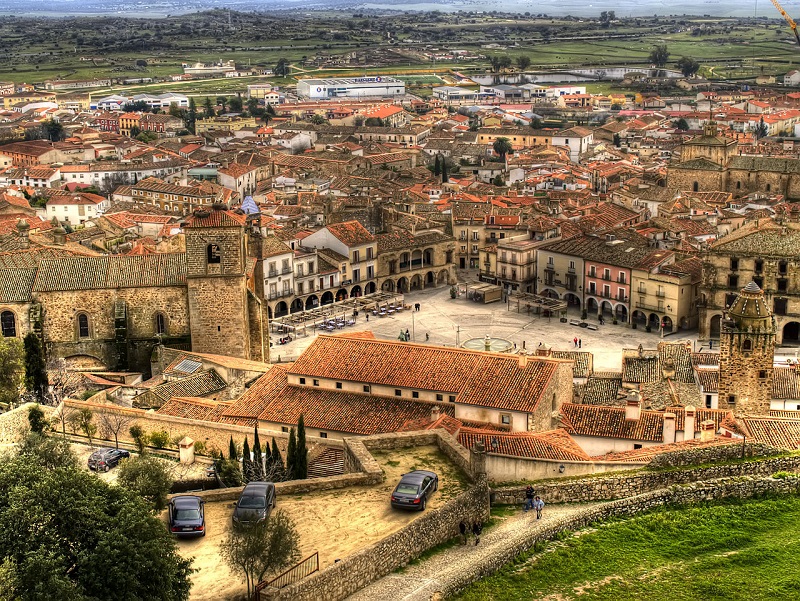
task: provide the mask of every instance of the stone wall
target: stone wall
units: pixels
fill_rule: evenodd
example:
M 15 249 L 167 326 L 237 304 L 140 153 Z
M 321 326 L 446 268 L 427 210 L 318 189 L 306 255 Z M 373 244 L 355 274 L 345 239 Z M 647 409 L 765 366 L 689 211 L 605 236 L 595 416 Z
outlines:
M 651 472 L 643 472 L 557 482 L 533 483 L 537 494 L 541 496 L 546 503 L 574 503 L 626 498 L 670 486 L 721 478 L 745 475 L 766 475 L 781 471 L 794 472 L 800 471 L 800 456 L 776 458 L 750 462 L 696 468 L 692 469 Z M 524 486 L 504 488 L 496 488 L 492 490 L 492 504 L 524 504 Z
M 749 443 L 744 445 L 740 444 L 676 451 L 658 455 L 651 460 L 648 467 L 652 469 L 671 468 L 735 460 L 744 457 L 751 458 L 766 457 L 786 454 L 785 450 L 778 449 L 761 443 Z
M 35 406 L 37 403 L 27 403 L 10 411 L 0 414 L 0 445 L 7 445 L 19 442 L 29 431 L 29 427 L 28 414 L 29 408 Z M 53 412 L 53 407 L 47 406 L 40 406 L 46 418 L 50 418 Z
M 665 505 L 682 505 L 727 498 L 749 498 L 772 494 L 800 494 L 800 478 L 774 479 L 770 477 L 734 477 L 657 490 L 633 497 L 607 503 L 590 508 L 557 521 L 546 527 L 533 531 L 526 538 L 511 540 L 506 544 L 496 547 L 489 556 L 473 570 L 462 570 L 460 580 L 450 580 L 439 592 L 443 599 L 451 596 L 476 581 L 494 573 L 520 554 L 531 549 L 537 543 L 550 540 L 562 531 L 574 531 L 595 522 L 614 517 L 632 516 Z
M 571 461 L 559 461 L 511 456 L 489 453 L 486 458 L 487 473 L 493 482 L 536 480 L 552 478 L 563 478 L 600 473 L 625 470 L 641 469 L 647 463 L 638 463 Z

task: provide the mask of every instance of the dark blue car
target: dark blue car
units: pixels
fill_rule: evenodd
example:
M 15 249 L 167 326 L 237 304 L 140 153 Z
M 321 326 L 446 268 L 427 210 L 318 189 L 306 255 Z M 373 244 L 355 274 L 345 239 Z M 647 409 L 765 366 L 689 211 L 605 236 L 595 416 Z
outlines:
M 204 517 L 204 501 L 199 497 L 191 495 L 174 497 L 168 504 L 169 518 L 169 528 L 171 533 L 177 536 L 205 536 L 206 532 Z
M 391 496 L 391 506 L 395 508 L 408 509 L 415 509 L 420 511 L 424 511 L 428 499 L 438 488 L 438 476 L 433 472 L 422 470 L 418 470 L 403 475 L 400 481 Z

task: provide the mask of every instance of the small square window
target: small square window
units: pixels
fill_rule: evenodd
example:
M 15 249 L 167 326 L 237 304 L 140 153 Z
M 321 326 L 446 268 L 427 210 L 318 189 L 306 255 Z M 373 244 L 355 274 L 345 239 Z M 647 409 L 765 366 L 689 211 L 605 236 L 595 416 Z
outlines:
M 453 402 L 454 403 L 456 399 L 456 396 L 454 395 L 449 395 L 449 402 Z
M 313 386 L 319 386 L 320 384 L 319 385 L 319 381 L 318 379 L 314 379 L 313 382 Z
M 759 370 L 759 379 L 766 379 L 767 375 L 767 374 L 766 370 Z
M 502 414 L 501 417 L 501 423 L 504 425 L 510 425 L 511 420 L 511 416 L 507 414 Z
M 735 395 L 729 395 L 728 398 L 728 404 L 731 405 L 735 405 L 736 399 Z
M 306 384 L 306 379 L 304 377 L 300 377 L 299 379 L 299 383 L 303 385 Z
M 341 390 L 343 386 L 342 382 L 336 382 L 336 389 L 340 389 Z
M 436 400 L 439 401 L 443 401 L 443 395 L 441 394 L 436 394 Z
M 642 445 L 643 444 L 634 444 L 634 450 L 643 448 Z
M 396 397 L 397 396 L 401 396 L 402 393 L 400 389 L 395 389 L 394 393 Z
M 366 393 L 370 393 L 371 391 L 371 386 L 369 385 L 363 385 L 363 392 Z
M 286 426 L 282 426 L 281 429 L 282 432 L 287 433 L 289 432 L 289 428 Z
M 325 432 L 320 432 L 319 434 L 320 438 L 328 438 L 328 434 Z
M 419 397 L 419 392 L 417 391 L 412 391 L 412 398 L 418 399 Z

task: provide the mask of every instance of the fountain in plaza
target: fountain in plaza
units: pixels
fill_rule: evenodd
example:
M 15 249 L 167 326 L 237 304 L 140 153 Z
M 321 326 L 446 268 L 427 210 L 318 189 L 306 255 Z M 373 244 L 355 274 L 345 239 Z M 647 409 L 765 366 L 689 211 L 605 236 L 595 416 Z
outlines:
M 461 347 L 470 350 L 483 350 L 489 352 L 497 352 L 502 353 L 511 351 L 513 347 L 513 343 L 505 339 L 499 338 L 493 338 L 488 334 L 483 338 L 472 338 L 462 343 Z

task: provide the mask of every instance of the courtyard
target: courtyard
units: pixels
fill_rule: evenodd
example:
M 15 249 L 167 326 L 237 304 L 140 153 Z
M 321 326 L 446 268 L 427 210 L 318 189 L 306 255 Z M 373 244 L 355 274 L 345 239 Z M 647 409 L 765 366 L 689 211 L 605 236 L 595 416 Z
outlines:
M 598 328 L 594 330 L 560 322 L 558 316 L 546 317 L 528 313 L 522 304 L 519 313 L 513 295 L 509 304 L 501 301 L 486 304 L 478 303 L 463 296 L 452 300 L 449 285 L 404 293 L 404 304 L 412 308 L 381 317 L 363 313 L 349 319 L 356 322 L 333 333 L 342 334 L 371 330 L 377 338 L 400 339 L 400 333 L 409 332 L 410 342 L 450 346 L 459 346 L 469 339 L 482 339 L 486 336 L 507 340 L 514 346 L 510 349 L 535 351 L 540 343 L 549 345 L 553 350 L 575 350 L 574 338 L 580 338 L 581 350 L 593 353 L 595 370 L 619 370 L 622 348 L 636 348 L 640 343 L 646 348 L 654 348 L 662 338 L 658 331 L 649 332 L 623 324 L 614 325 L 608 320 L 601 326 L 593 315 L 585 321 Z M 291 361 L 301 354 L 317 334 L 309 327 L 307 336 L 297 336 L 288 344 L 278 345 L 276 336 L 271 351 L 271 361 Z M 663 338 L 671 341 L 689 340 L 701 351 L 696 329 L 671 334 Z M 569 321 L 580 319 L 580 312 L 571 308 L 568 314 Z M 413 309 L 416 303 L 420 304 L 419 312 Z

